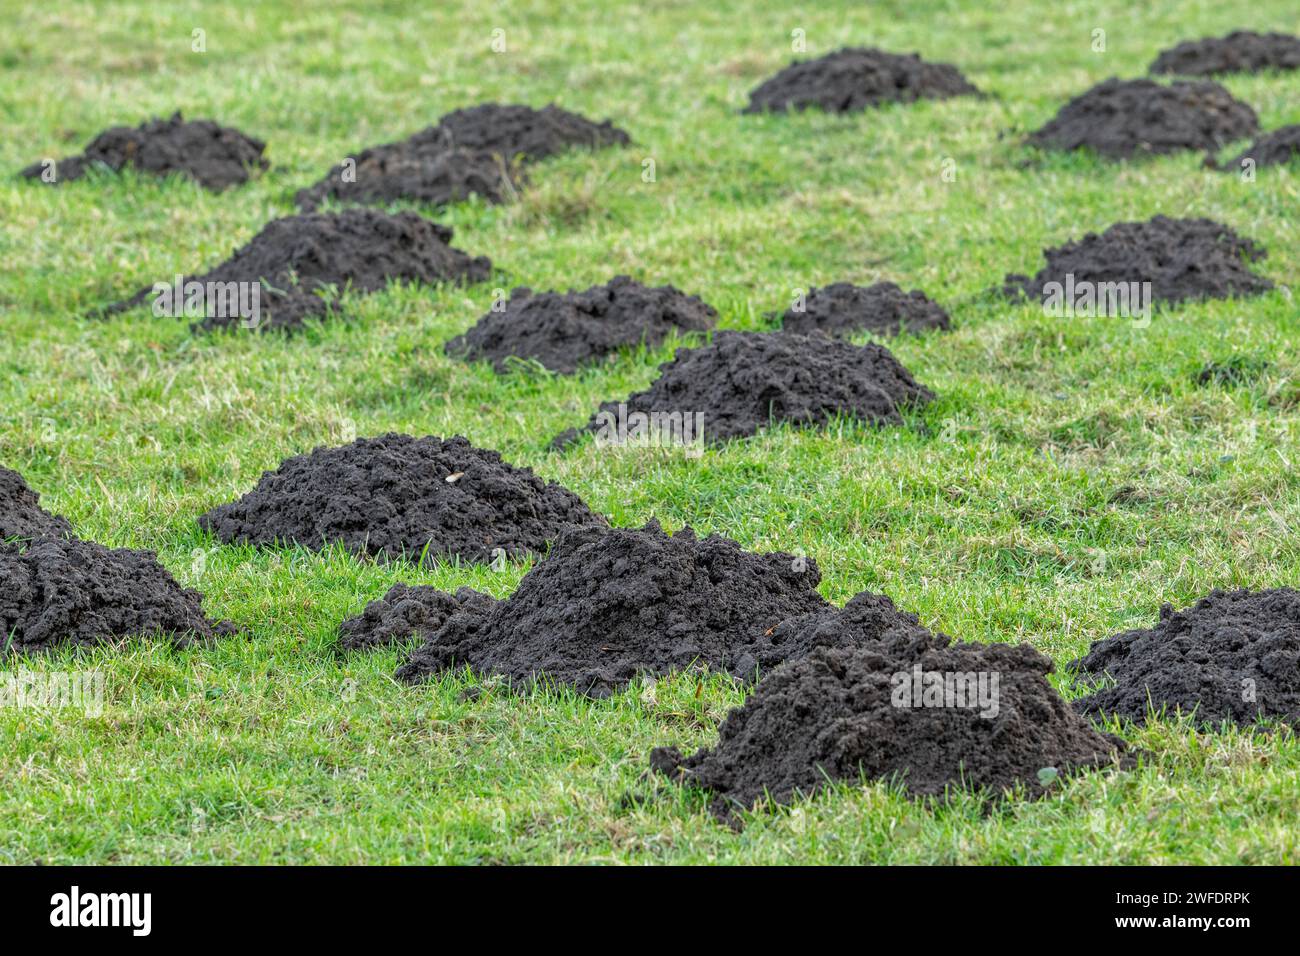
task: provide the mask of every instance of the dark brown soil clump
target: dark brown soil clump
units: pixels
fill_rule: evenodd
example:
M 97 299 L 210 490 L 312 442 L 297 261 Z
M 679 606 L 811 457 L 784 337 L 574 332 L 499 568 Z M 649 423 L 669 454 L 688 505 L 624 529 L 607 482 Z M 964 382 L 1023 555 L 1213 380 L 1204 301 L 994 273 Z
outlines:
M 1098 286 L 1108 283 L 1151 283 L 1151 301 L 1175 303 L 1190 300 L 1215 299 L 1259 294 L 1272 288 L 1274 283 L 1249 271 L 1247 263 L 1264 259 L 1267 252 L 1250 239 L 1239 236 L 1231 228 L 1208 219 L 1174 219 L 1158 215 L 1149 221 L 1117 223 L 1101 233 L 1086 233 L 1081 240 L 1043 251 L 1048 264 L 1032 278 L 1019 274 L 1008 274 L 1003 289 L 1004 295 L 1042 301 L 1048 283 L 1066 284 L 1072 274 L 1075 287 L 1084 282 Z
M 1206 164 L 1225 171 L 1240 172 L 1247 160 L 1253 161 L 1255 167 L 1300 163 L 1300 124 L 1285 126 L 1263 136 L 1235 157 L 1217 165 L 1211 160 Z
M 648 388 L 621 401 L 604 402 L 582 430 L 572 429 L 554 438 L 553 447 L 562 448 L 577 440 L 584 431 L 596 432 L 597 440 L 615 443 L 608 423 L 643 414 L 651 423 L 681 419 L 696 426 L 689 440 L 717 443 L 754 434 L 772 422 L 789 422 L 799 426 L 820 426 L 842 416 L 882 425 L 903 423 L 902 411 L 928 403 L 933 397 L 887 349 L 877 344 L 857 345 L 819 335 L 721 331 L 707 347 L 678 349 L 673 360 L 660 366 L 661 374 Z M 660 430 L 666 432 L 676 429 L 675 423 Z
M 820 575 L 814 561 L 782 553 L 756 554 L 717 534 L 700 539 L 687 527 L 670 536 L 654 520 L 641 529 L 580 530 L 563 536 L 546 559 L 527 573 L 509 599 L 452 615 L 398 671 L 400 679 L 416 680 L 461 667 L 502 677 L 519 690 L 541 681 L 569 687 L 582 694 L 600 698 L 622 690 L 640 675 L 660 676 L 697 665 L 748 680 L 760 671 L 809 650 L 779 626 L 789 620 L 832 610 L 816 590 Z M 865 623 L 884 611 L 865 603 L 858 614 Z M 905 630 L 909 623 L 904 617 L 895 625 Z
M 66 645 L 87 646 L 114 643 L 134 636 L 160 636 L 181 647 L 197 640 L 235 634 L 233 623 L 215 622 L 203 615 L 201 593 L 181 587 L 150 551 L 108 548 L 75 538 L 41 538 L 26 546 L 0 544 L 0 645 L 20 652 L 43 651 Z
M 277 470 L 264 473 L 256 488 L 236 501 L 216 507 L 198 519 L 201 526 L 225 542 L 322 548 L 337 542 L 353 553 L 387 559 L 404 556 L 411 560 L 456 559 L 478 562 L 540 554 L 567 529 L 605 525 L 574 493 L 555 483 L 544 482 L 528 469 L 509 466 L 497 452 L 474 447 L 464 438 L 414 437 L 392 433 L 289 458 Z
M 206 120 L 185 121 L 178 111 L 169 120 L 153 119 L 134 128 L 122 126 L 112 127 L 97 136 L 82 154 L 57 160 L 52 184 L 83 178 L 91 168 L 99 167 L 118 172 L 129 166 L 143 172 L 161 176 L 177 173 L 187 176 L 210 190 L 218 191 L 247 182 L 251 171 L 263 171 L 269 164 L 262 156 L 265 144 L 234 129 Z M 38 162 L 22 170 L 21 176 L 43 180 L 46 164 Z
M 49 513 L 39 506 L 39 494 L 29 488 L 22 476 L 17 472 L 0 466 L 0 541 L 41 537 L 61 537 L 70 535 L 72 530 L 66 519 Z
M 513 196 L 524 181 L 525 164 L 577 148 L 595 149 L 631 143 L 627 134 L 607 121 L 597 124 L 578 114 L 550 105 L 540 110 L 525 106 L 488 103 L 451 112 L 438 123 L 401 141 L 368 148 L 353 157 L 354 163 L 335 166 L 322 180 L 296 194 L 296 201 L 303 210 L 314 210 L 326 199 L 369 204 L 407 199 L 443 206 L 477 195 L 489 203 L 500 203 Z
M 495 598 L 468 587 L 462 587 L 452 594 L 424 585 L 411 586 L 396 584 L 380 599 L 370 602 L 360 615 L 346 620 L 340 625 L 338 647 L 342 651 L 369 650 L 399 644 L 412 638 L 426 639 L 439 630 L 449 617 L 469 603 L 489 606 L 495 602 Z
M 536 362 L 555 373 L 571 374 L 616 352 L 643 344 L 653 347 L 662 343 L 673 330 L 682 333 L 711 330 L 718 313 L 697 297 L 688 295 L 669 285 L 651 288 L 620 274 L 608 283 L 580 291 L 534 293 L 530 288 L 515 288 L 501 311 L 488 311 L 471 329 L 445 343 L 446 354 L 468 361 L 490 361 L 499 373 L 519 362 Z
M 1201 726 L 1212 727 L 1228 723 L 1246 727 L 1262 719 L 1274 719 L 1300 728 L 1300 593 L 1288 587 L 1254 592 L 1215 590 L 1188 609 L 1176 611 L 1166 603 L 1154 628 L 1123 632 L 1093 643 L 1087 655 L 1071 664 L 1085 682 L 1099 688 L 1074 704 L 1082 714 L 1144 722 L 1150 713 L 1192 715 Z
M 1267 70 L 1282 71 L 1300 69 L 1300 37 L 1278 33 L 1261 34 L 1251 31 L 1235 31 L 1222 38 L 1209 38 L 1181 43 L 1170 49 L 1161 52 L 1150 68 L 1150 73 L 1205 76 L 1233 73 L 1255 73 Z
M 766 797 L 779 804 L 817 793 L 833 781 L 897 781 L 912 797 L 940 797 L 959 789 L 978 790 L 997 798 L 1021 788 L 1029 799 L 1044 796 L 1058 777 L 1115 763 L 1126 753 L 1122 740 L 1099 733 L 1074 712 L 1046 680 L 1053 663 L 1028 645 L 979 644 L 930 641 L 821 648 L 766 675 L 744 705 L 732 711 L 720 728 L 718 743 L 685 759 L 676 748 L 659 748 L 651 754 L 652 767 L 715 794 L 711 809 L 722 820 L 735 823 L 739 812 L 751 809 Z
M 491 262 L 485 257 L 472 257 L 449 245 L 453 231 L 408 211 L 395 214 L 356 207 L 335 213 L 298 215 L 273 220 L 225 262 L 192 280 L 197 283 L 260 284 L 260 310 L 254 324 L 235 314 L 214 314 L 210 311 L 198 321 L 198 327 L 208 329 L 237 327 L 297 329 L 309 318 L 326 315 L 330 305 L 318 292 L 332 289 L 374 292 L 395 281 L 427 283 L 484 281 L 490 274 Z M 113 313 L 154 301 L 156 291 L 151 287 L 106 310 Z
M 955 66 L 925 62 L 916 54 L 899 55 L 872 48 L 846 48 L 816 59 L 794 62 L 753 90 L 745 113 L 779 112 L 817 108 L 828 112 L 847 113 L 895 102 L 908 103 L 923 99 L 941 99 L 964 95 L 980 95 Z
M 1106 158 L 1115 159 L 1154 154 L 1167 154 L 1185 150 L 1211 151 L 1258 132 L 1258 119 L 1252 107 L 1235 99 L 1219 84 L 1207 81 L 1164 84 L 1148 79 L 1124 80 L 1110 78 L 1067 103 L 1051 121 L 1028 137 L 1028 143 L 1045 149 L 1065 151 L 1087 148 Z
M 950 328 L 950 319 L 945 310 L 918 290 L 905 292 L 893 282 L 880 282 L 867 287 L 840 282 L 819 289 L 811 288 L 800 307 L 793 306 L 783 314 L 782 330 L 798 334 L 821 332 L 838 337 L 846 337 L 862 332 L 885 336 Z

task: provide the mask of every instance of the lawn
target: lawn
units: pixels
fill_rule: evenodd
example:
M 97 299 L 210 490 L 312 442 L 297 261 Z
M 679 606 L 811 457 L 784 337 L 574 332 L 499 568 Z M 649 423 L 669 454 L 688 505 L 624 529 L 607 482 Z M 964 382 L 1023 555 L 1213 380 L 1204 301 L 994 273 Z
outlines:
M 817 559 L 825 596 L 840 603 L 862 589 L 883 591 L 931 627 L 965 639 L 1030 643 L 1062 665 L 1113 631 L 1152 624 L 1162 601 L 1185 607 L 1213 587 L 1294 585 L 1300 576 L 1299 310 L 1288 287 L 1300 267 L 1300 169 L 1261 169 L 1253 182 L 1203 169 L 1200 154 L 1121 163 L 1031 154 L 1019 141 L 1073 95 L 1109 76 L 1138 77 L 1167 45 L 1240 27 L 1299 32 L 1294 0 L 1132 3 L 826 2 L 795 11 L 768 0 L 626 4 L 547 0 L 489 9 L 483 3 L 3 3 L 7 27 L 0 42 L 0 256 L 0 452 L 84 538 L 149 550 L 244 635 L 184 652 L 156 643 L 0 663 L 4 669 L 101 669 L 107 680 L 103 715 L 0 707 L 0 862 L 36 863 L 1285 863 L 1300 853 L 1300 747 L 1291 735 L 1206 734 L 1172 721 L 1123 732 L 1147 754 L 1136 771 L 1079 777 L 1045 800 L 985 812 L 973 798 L 926 808 L 881 785 L 843 786 L 730 831 L 708 816 L 707 800 L 648 773 L 651 747 L 705 745 L 744 688 L 683 674 L 598 703 L 556 692 L 462 698 L 471 674 L 410 688 L 392 679 L 401 651 L 337 657 L 336 626 L 399 580 L 509 594 L 526 569 L 365 563 L 346 554 L 225 547 L 196 528 L 197 514 L 243 493 L 286 456 L 387 431 L 464 436 L 571 488 L 615 524 L 721 531 L 751 549 L 798 551 Z M 923 290 L 952 312 L 953 331 L 898 340 L 889 347 L 939 398 L 902 429 L 775 430 L 692 457 L 655 449 L 547 448 L 549 437 L 584 420 L 598 402 L 646 386 L 673 347 L 628 355 L 572 378 L 525 372 L 507 377 L 445 359 L 439 346 L 486 312 L 496 289 L 586 287 L 620 273 L 698 294 L 720 311 L 720 328 L 763 329 L 809 285 L 888 280 Z M 636 145 L 538 164 L 517 203 L 423 210 L 455 229 L 454 246 L 493 258 L 495 278 L 473 287 L 397 288 L 356 300 L 355 320 L 317 325 L 302 335 L 200 334 L 142 308 L 104 321 L 82 317 L 97 305 L 220 260 L 291 206 L 291 194 L 361 147 L 406 136 L 454 108 L 492 100 L 559 105 L 628 129 Z M 1155 213 L 1212 217 L 1261 242 L 1270 254 L 1256 269 L 1279 285 L 1264 297 L 1158 309 L 1148 328 L 1114 318 L 1056 318 L 985 294 L 1009 272 L 1037 271 L 1043 247 Z M 33 161 L 78 152 L 99 130 L 180 110 L 265 138 L 272 170 L 249 185 L 215 196 L 188 182 L 121 175 L 45 188 L 9 175 Z M 792 30 L 805 31 L 808 57 L 861 43 L 957 64 L 991 98 L 927 102 L 851 115 L 738 116 L 749 89 L 790 61 Z M 1300 76 L 1229 76 L 1221 82 L 1257 110 L 1264 130 L 1300 121 Z M 1234 360 L 1264 371 L 1243 383 L 1198 385 L 1205 363 Z

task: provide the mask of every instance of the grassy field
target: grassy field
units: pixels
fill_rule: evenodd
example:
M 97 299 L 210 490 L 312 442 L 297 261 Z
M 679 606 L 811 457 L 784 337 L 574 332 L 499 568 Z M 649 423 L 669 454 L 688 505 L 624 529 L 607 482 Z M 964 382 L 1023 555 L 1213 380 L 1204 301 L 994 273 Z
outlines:
M 475 2 L 283 5 L 2 0 L 0 168 L 76 152 L 100 129 L 182 109 L 266 139 L 272 170 L 253 184 L 225 194 L 125 175 L 49 188 L 0 176 L 0 452 L 83 537 L 148 549 L 246 636 L 183 652 L 154 644 L 0 665 L 45 670 L 100 668 L 108 677 L 103 716 L 0 708 L 0 862 L 1283 863 L 1300 852 L 1300 747 L 1293 738 L 1202 734 L 1172 723 L 1125 733 L 1149 754 L 1136 772 L 1078 778 L 1050 799 L 986 814 L 972 800 L 928 810 L 881 786 L 844 787 L 729 831 L 708 817 L 705 800 L 646 773 L 651 746 L 705 744 L 742 693 L 719 679 L 676 678 L 599 703 L 551 693 L 461 701 L 466 674 L 414 688 L 393 681 L 399 651 L 337 659 L 336 625 L 399 580 L 509 593 L 525 570 L 366 564 L 340 552 L 272 552 L 222 546 L 196 529 L 196 515 L 241 493 L 288 455 L 385 431 L 465 436 L 570 487 L 615 523 L 724 532 L 752 549 L 802 550 L 819 562 L 828 599 L 880 589 L 932 627 L 969 640 L 1029 642 L 1062 664 L 1114 630 L 1152 623 L 1163 600 L 1182 607 L 1214 586 L 1295 584 L 1300 573 L 1299 309 L 1288 286 L 1300 266 L 1300 170 L 1261 170 L 1253 183 L 1201 169 L 1199 154 L 1130 163 L 1031 156 L 1018 142 L 1073 94 L 1110 75 L 1139 76 L 1162 47 L 1239 27 L 1298 31 L 1294 1 L 820 3 L 795 11 L 768 0 L 626 4 L 547 0 L 489 10 Z M 653 450 L 547 452 L 547 440 L 607 399 L 647 385 L 672 348 L 629 356 L 575 378 L 503 377 L 444 359 L 439 344 L 484 313 L 496 287 L 581 288 L 621 272 L 697 293 L 720 310 L 722 328 L 762 328 L 809 284 L 888 279 L 925 291 L 952 311 L 955 330 L 890 345 L 939 399 L 908 429 L 775 430 L 695 458 Z M 561 105 L 627 128 L 635 146 L 546 162 L 515 205 L 464 204 L 440 214 L 465 251 L 490 255 L 500 274 L 473 288 L 398 288 L 358 301 L 356 321 L 322 325 L 301 336 L 202 335 L 141 309 L 104 322 L 78 318 L 93 306 L 219 260 L 290 206 L 290 195 L 359 147 L 406 136 L 454 108 L 489 100 Z M 1007 272 L 1035 272 L 1043 246 L 1156 213 L 1213 217 L 1265 244 L 1273 294 L 1158 311 L 1148 329 L 1115 319 L 1058 319 L 984 295 Z M 792 30 L 805 30 L 809 57 L 859 42 L 954 63 L 991 95 L 851 115 L 737 116 L 749 89 L 790 60 Z M 1240 76 L 1223 83 L 1256 108 L 1265 129 L 1300 121 L 1300 76 Z M 1234 359 L 1269 365 L 1246 384 L 1197 386 L 1203 364 Z M 206 53 L 191 52 L 193 29 L 206 31 Z M 491 52 L 493 29 L 505 30 L 506 53 Z

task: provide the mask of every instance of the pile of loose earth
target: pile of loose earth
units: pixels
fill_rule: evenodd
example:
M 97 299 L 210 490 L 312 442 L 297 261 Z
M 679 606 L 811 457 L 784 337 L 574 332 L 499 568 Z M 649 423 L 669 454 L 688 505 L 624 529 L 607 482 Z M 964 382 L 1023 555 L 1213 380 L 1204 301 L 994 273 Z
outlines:
M 274 472 L 265 472 L 256 487 L 242 498 L 209 511 L 198 520 L 201 526 L 228 543 L 299 545 L 318 549 L 338 542 L 353 553 L 388 559 L 404 557 L 415 560 L 442 558 L 484 562 L 500 556 L 515 558 L 541 553 L 567 529 L 606 525 L 574 494 L 558 484 L 543 482 L 528 469 L 509 466 L 497 452 L 474 447 L 464 438 L 415 437 L 393 433 L 289 458 Z
M 91 168 L 102 167 L 117 172 L 128 166 L 143 172 L 160 176 L 178 173 L 188 176 L 206 188 L 217 191 L 246 182 L 252 170 L 263 170 L 269 165 L 262 155 L 265 144 L 234 129 L 206 120 L 185 121 L 178 111 L 169 120 L 153 119 L 135 128 L 120 126 L 111 128 L 97 135 L 82 154 L 58 160 L 50 171 L 46 162 L 38 162 L 21 171 L 23 176 L 53 183 L 82 178 Z
M 816 590 L 821 577 L 814 561 L 784 553 L 751 553 L 717 533 L 700 539 L 687 527 L 669 536 L 653 520 L 642 529 L 577 530 L 560 538 L 547 558 L 527 573 L 509 599 L 467 607 L 452 615 L 398 670 L 399 678 L 413 681 L 463 666 L 485 675 L 500 675 L 519 690 L 542 681 L 564 686 L 595 698 L 620 691 L 640 675 L 660 676 L 698 665 L 748 681 L 759 671 L 807 652 L 813 630 L 777 633 L 783 621 L 808 616 L 815 622 L 832 609 Z M 859 615 L 865 623 L 882 609 L 864 606 Z
M 865 287 L 839 282 L 820 289 L 812 288 L 803 300 L 786 311 L 782 319 L 782 330 L 799 334 L 820 332 L 844 338 L 863 331 L 884 336 L 950 328 L 950 319 L 945 310 L 918 290 L 905 292 L 893 282 L 881 282 Z
M 916 381 L 887 348 L 874 343 L 861 346 L 819 335 L 722 331 L 707 347 L 678 349 L 673 360 L 660 366 L 661 375 L 648 388 L 621 401 L 604 402 L 582 430 L 571 429 L 553 439 L 553 447 L 562 448 L 577 440 L 584 431 L 595 432 L 599 441 L 626 444 L 636 440 L 722 443 L 733 438 L 753 435 L 772 422 L 789 422 L 799 426 L 819 426 L 843 415 L 873 424 L 902 424 L 902 410 L 928 404 L 934 394 Z
M 1028 143 L 1045 149 L 1065 151 L 1086 148 L 1112 160 L 1146 154 L 1166 154 L 1184 150 L 1213 151 L 1232 141 L 1258 133 L 1258 119 L 1252 107 L 1233 98 L 1225 88 L 1213 82 L 1177 82 L 1167 85 L 1147 79 L 1125 80 L 1110 78 L 1067 103 L 1052 120 L 1029 136 Z
M 674 747 L 652 751 L 653 767 L 714 793 L 713 812 L 731 823 L 766 797 L 779 804 L 817 793 L 831 781 L 896 781 L 913 797 L 938 797 L 959 789 L 980 790 L 996 798 L 1020 788 L 1031 798 L 1043 796 L 1059 776 L 1126 761 L 1123 741 L 1097 732 L 1045 680 L 1053 663 L 1028 645 L 949 643 L 940 639 L 821 648 L 766 675 L 743 706 L 732 711 L 721 726 L 718 744 L 686 758 Z
M 202 594 L 180 586 L 150 551 L 109 549 L 95 543 L 73 538 L 40 538 L 25 546 L 0 544 L 0 642 L 17 651 L 42 651 L 64 645 L 93 645 L 111 643 L 137 636 L 161 636 L 180 646 L 204 639 L 236 633 L 231 622 L 213 622 L 202 613 Z
M 334 167 L 322 180 L 298 193 L 295 199 L 301 208 L 312 211 L 326 199 L 364 203 L 410 199 L 439 205 L 462 201 L 475 193 L 488 202 L 499 203 L 512 196 L 523 181 L 521 164 L 577 148 L 595 149 L 631 143 L 627 134 L 607 121 L 599 124 L 550 104 L 540 111 L 526 106 L 488 103 L 450 113 L 435 125 L 398 142 L 368 148 L 347 162 Z
M 908 103 L 923 99 L 941 99 L 964 95 L 980 95 L 955 66 L 925 62 L 917 54 L 899 55 L 872 48 L 845 48 L 814 60 L 794 62 L 753 90 L 745 113 L 779 112 L 816 108 L 830 112 L 847 113 L 895 102 Z
M 533 361 L 556 373 L 571 374 L 622 349 L 644 344 L 651 347 L 661 344 L 673 330 L 682 333 L 711 330 L 717 317 L 716 311 L 697 297 L 682 292 L 670 285 L 651 288 L 620 274 L 606 284 L 580 291 L 535 293 L 526 287 L 515 288 L 501 309 L 484 314 L 471 329 L 445 343 L 446 354 L 468 361 L 490 361 L 498 372 L 505 372 L 513 362 Z
M 1237 156 L 1217 165 L 1218 169 L 1239 173 L 1248 160 L 1256 167 L 1289 164 L 1300 161 L 1300 123 L 1280 128 L 1261 137 Z M 1206 165 L 1217 166 L 1212 160 Z
M 1141 724 L 1150 712 L 1191 715 L 1200 725 L 1210 727 L 1230 723 L 1246 727 L 1261 719 L 1275 719 L 1300 728 L 1300 593 L 1288 587 L 1255 592 L 1215 590 L 1189 608 L 1177 612 L 1165 603 L 1155 628 L 1126 631 L 1093 643 L 1087 655 L 1071 664 L 1096 691 L 1074 703 L 1079 713 L 1107 717 L 1113 715 Z
M 59 537 L 70 535 L 72 530 L 65 518 L 51 514 L 39 506 L 39 494 L 29 488 L 24 479 L 18 472 L 0 466 L 0 541 L 17 538 L 26 539 L 41 537 Z
M 346 620 L 340 625 L 338 647 L 341 651 L 368 650 L 399 644 L 413 637 L 427 639 L 439 630 L 450 616 L 470 604 L 492 605 L 496 599 L 472 588 L 462 587 L 452 594 L 424 585 L 411 586 L 396 584 L 380 599 L 370 602 L 360 615 Z
M 1253 73 L 1269 70 L 1292 70 L 1300 68 L 1300 37 L 1277 33 L 1262 34 L 1250 31 L 1235 31 L 1222 38 L 1209 38 L 1181 43 L 1170 49 L 1161 52 L 1150 68 L 1150 72 L 1158 74 L 1209 75 L 1244 72 Z
M 1260 294 L 1274 287 L 1272 282 L 1251 272 L 1245 263 L 1263 259 L 1268 253 L 1250 239 L 1239 236 L 1231 228 L 1208 219 L 1176 219 L 1159 216 L 1147 221 L 1117 223 L 1101 233 L 1087 233 L 1081 240 L 1043 251 L 1048 264 L 1032 278 L 1019 274 L 1007 274 L 1003 294 L 1038 301 L 1049 295 L 1071 289 L 1092 291 L 1099 300 L 1106 284 L 1150 283 L 1151 300 L 1174 303 L 1189 300 L 1213 299 Z
M 186 281 L 208 289 L 232 285 L 259 286 L 259 313 L 251 319 L 219 296 L 207 295 L 202 302 L 201 328 L 255 327 L 294 330 L 311 317 L 326 315 L 329 305 L 317 290 L 374 292 L 392 281 L 428 283 L 481 281 L 489 276 L 492 263 L 485 257 L 471 257 L 449 245 L 453 231 L 410 212 L 390 214 L 375 210 L 356 208 L 329 214 L 307 214 L 274 219 L 226 261 L 205 274 Z M 153 287 L 107 309 L 112 313 L 137 306 L 157 297 Z M 173 295 L 179 303 L 188 297 L 178 292 Z

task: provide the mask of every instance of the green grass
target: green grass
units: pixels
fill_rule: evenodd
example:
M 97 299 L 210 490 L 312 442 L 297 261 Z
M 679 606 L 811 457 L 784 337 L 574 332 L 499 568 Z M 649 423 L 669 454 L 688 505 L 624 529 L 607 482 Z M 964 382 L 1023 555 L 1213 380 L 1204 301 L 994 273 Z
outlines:
M 509 593 L 525 569 L 375 566 L 338 553 L 276 553 L 220 546 L 195 528 L 196 515 L 243 492 L 287 455 L 385 430 L 465 436 L 572 488 L 620 526 L 649 520 L 725 533 L 753 549 L 803 550 L 819 562 L 828 599 L 881 589 L 933 627 L 970 640 L 1029 642 L 1062 664 L 1114 630 L 1151 623 L 1161 601 L 1183 606 L 1214 586 L 1295 584 L 1300 571 L 1297 307 L 1287 286 L 1300 268 L 1300 170 L 1261 169 L 1254 184 L 1204 170 L 1196 154 L 1122 164 L 1029 156 L 1017 142 L 1070 96 L 1109 75 L 1136 76 L 1172 42 L 1246 26 L 1297 31 L 1293 1 L 1127 3 L 825 2 L 794 13 L 769 0 L 624 5 L 538 0 L 511 14 L 468 2 L 298 5 L 106 2 L 7 5 L 0 55 L 0 169 L 77 151 L 101 128 L 183 109 L 266 138 L 273 170 L 252 185 L 215 197 L 188 183 L 112 176 L 53 189 L 0 177 L 0 461 L 19 470 L 82 535 L 117 546 L 146 547 L 246 636 L 183 652 L 149 643 L 20 663 L 36 670 L 100 667 L 108 677 L 103 716 L 0 708 L 0 862 L 652 862 L 1273 863 L 1295 861 L 1300 842 L 1300 749 L 1292 736 L 1204 735 L 1171 723 L 1127 733 L 1149 756 L 1135 772 L 1077 778 L 1052 798 L 987 814 L 969 800 L 930 810 L 877 785 L 844 787 L 729 831 L 708 817 L 704 801 L 646 773 L 651 746 L 707 744 L 739 690 L 686 675 L 600 703 L 554 694 L 461 701 L 466 675 L 415 688 L 393 682 L 399 651 L 336 659 L 335 627 L 398 580 Z M 627 357 L 573 379 L 495 375 L 445 360 L 438 346 L 486 311 L 495 287 L 578 288 L 620 272 L 696 292 L 720 310 L 722 328 L 757 328 L 808 284 L 893 279 L 949 306 L 955 330 L 890 345 L 939 399 L 908 429 L 770 433 L 692 458 L 648 451 L 548 453 L 546 441 L 606 399 L 646 385 L 671 349 Z M 441 214 L 462 249 L 491 256 L 500 275 L 474 288 L 397 288 L 358 302 L 355 322 L 327 324 L 297 338 L 191 335 L 185 323 L 138 311 L 100 322 L 77 318 L 92 306 L 219 259 L 290 207 L 289 196 L 358 147 L 405 136 L 458 106 L 493 100 L 559 104 L 626 127 L 636 146 L 548 161 L 514 206 L 463 205 Z M 1006 273 L 1036 271 L 1043 246 L 1154 213 L 1213 216 L 1265 244 L 1271 295 L 1160 310 L 1148 329 L 1113 319 L 1054 319 L 983 296 Z M 853 115 L 737 116 L 749 89 L 788 61 L 792 29 L 806 30 L 809 56 L 863 42 L 955 63 L 992 95 Z M 1268 129 L 1300 121 L 1300 76 L 1227 77 Z M 1196 385 L 1210 361 L 1252 370 L 1244 381 Z M 489 52 L 492 29 L 506 29 L 508 53 Z M 207 53 L 190 52 L 193 28 L 206 29 Z M 1107 52 L 1090 51 L 1093 29 L 1107 30 Z M 641 181 L 644 158 L 656 159 L 657 182 Z

